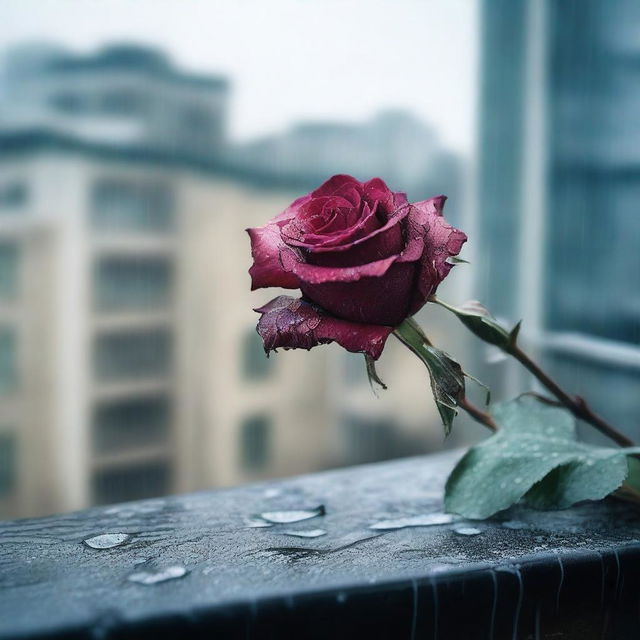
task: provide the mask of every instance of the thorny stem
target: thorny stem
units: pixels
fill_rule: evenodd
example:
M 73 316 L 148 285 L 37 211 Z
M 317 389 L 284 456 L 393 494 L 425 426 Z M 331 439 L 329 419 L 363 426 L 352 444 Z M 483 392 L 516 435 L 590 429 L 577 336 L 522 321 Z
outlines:
M 483 411 L 467 399 L 466 396 L 462 396 L 457 402 L 458 406 L 464 410 L 475 420 L 494 432 L 498 430 L 497 425 L 489 413 Z
M 616 429 L 593 411 L 582 397 L 569 395 L 524 352 L 516 343 L 504 350 L 523 365 L 529 371 L 566 407 L 578 418 L 590 424 L 621 446 L 625 447 L 634 445 L 633 441 Z

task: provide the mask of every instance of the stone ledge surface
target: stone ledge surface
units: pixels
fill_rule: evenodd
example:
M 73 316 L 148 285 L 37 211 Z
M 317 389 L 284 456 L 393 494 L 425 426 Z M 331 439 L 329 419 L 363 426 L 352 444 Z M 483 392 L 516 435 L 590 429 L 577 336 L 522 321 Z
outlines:
M 441 513 L 444 480 L 460 453 L 449 453 L 350 468 L 257 485 L 124 504 L 51 517 L 0 523 L 0 638 L 162 638 L 438 638 L 640 638 L 640 511 L 612 499 L 555 512 L 538 512 L 515 508 L 483 523 L 466 521 L 386 530 L 370 528 L 381 521 Z M 260 528 L 249 526 L 256 513 L 313 508 L 323 504 L 327 513 L 309 520 Z M 98 535 L 129 534 L 124 543 L 109 549 L 92 549 L 85 541 Z M 313 538 L 294 537 L 283 532 L 323 529 L 327 535 Z

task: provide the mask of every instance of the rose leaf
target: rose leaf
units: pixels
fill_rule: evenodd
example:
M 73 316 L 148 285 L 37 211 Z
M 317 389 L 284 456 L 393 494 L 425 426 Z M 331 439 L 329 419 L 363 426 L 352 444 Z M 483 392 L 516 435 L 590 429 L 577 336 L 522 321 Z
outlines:
M 602 499 L 620 487 L 628 474 L 627 455 L 640 451 L 640 448 L 619 448 L 599 447 L 576 441 L 575 420 L 568 410 L 546 404 L 532 396 L 522 396 L 516 400 L 495 406 L 492 412 L 499 429 L 497 433 L 468 451 L 449 476 L 445 490 L 445 505 L 447 510 L 471 518 L 485 519 L 523 499 L 530 507 L 542 509 L 562 509 L 581 501 Z
M 407 319 L 394 331 L 395 335 L 421 359 L 429 371 L 432 393 L 444 427 L 445 435 L 449 436 L 456 413 L 459 399 L 464 396 L 465 390 L 464 372 L 459 364 L 447 354 L 431 345 L 416 323 L 411 319 Z

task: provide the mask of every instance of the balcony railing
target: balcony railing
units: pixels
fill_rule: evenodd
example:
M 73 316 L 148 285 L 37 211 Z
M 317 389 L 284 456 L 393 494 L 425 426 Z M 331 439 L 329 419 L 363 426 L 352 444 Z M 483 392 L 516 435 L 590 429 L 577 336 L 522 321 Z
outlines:
M 253 486 L 123 504 L 59 516 L 0 523 L 0 638 L 331 638 L 450 639 L 509 638 L 637 638 L 640 625 L 637 602 L 640 591 L 640 514 L 628 505 L 610 500 L 556 512 L 537 512 L 516 508 L 488 522 L 453 521 L 442 514 L 441 495 L 445 478 L 458 453 L 350 468 Z M 274 525 L 272 520 L 296 520 Z

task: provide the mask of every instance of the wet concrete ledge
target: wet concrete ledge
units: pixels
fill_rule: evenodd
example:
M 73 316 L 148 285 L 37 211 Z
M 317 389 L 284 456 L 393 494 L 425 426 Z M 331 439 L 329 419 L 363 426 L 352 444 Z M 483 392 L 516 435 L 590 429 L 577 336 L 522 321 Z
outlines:
M 559 512 L 542 513 L 516 509 L 488 522 L 446 522 L 441 505 L 442 485 L 458 454 L 453 453 L 351 468 L 258 485 L 120 505 L 53 517 L 0 523 L 0 638 L 322 638 L 459 639 L 496 638 L 640 638 L 640 512 L 612 500 Z M 321 504 L 314 518 L 270 526 L 268 521 L 314 515 Z M 421 522 L 429 526 L 389 528 Z

